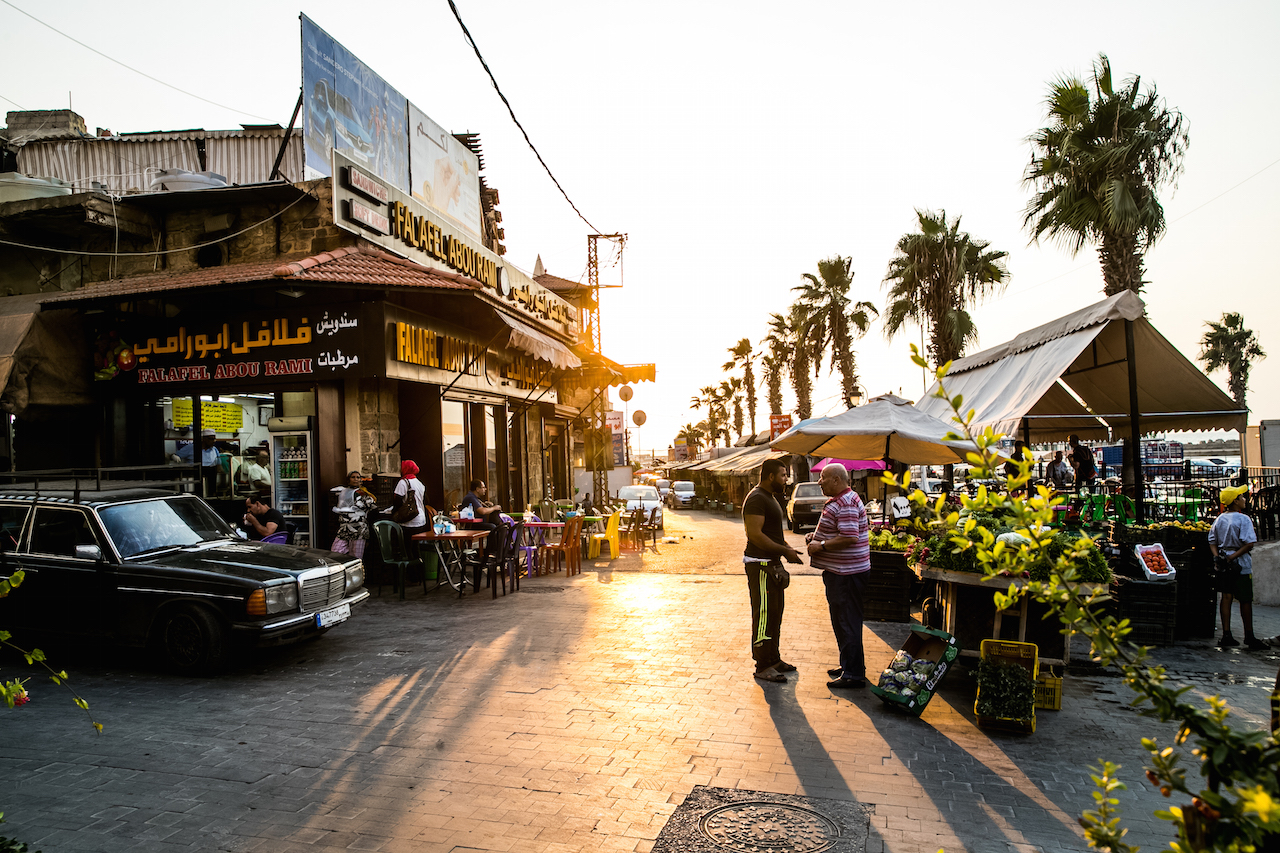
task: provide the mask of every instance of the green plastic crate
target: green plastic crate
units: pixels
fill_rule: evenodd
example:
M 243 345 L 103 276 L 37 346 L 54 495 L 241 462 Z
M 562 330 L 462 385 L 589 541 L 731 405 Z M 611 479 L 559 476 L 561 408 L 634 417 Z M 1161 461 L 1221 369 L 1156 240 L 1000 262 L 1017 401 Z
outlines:
M 913 623 L 909 636 L 900 649 L 916 659 L 930 660 L 938 664 L 930 678 L 914 697 L 906 698 L 873 684 L 870 688 L 871 692 L 892 707 L 914 716 L 919 716 L 931 700 L 943 678 L 950 670 L 960 651 L 955 638 L 947 632 Z

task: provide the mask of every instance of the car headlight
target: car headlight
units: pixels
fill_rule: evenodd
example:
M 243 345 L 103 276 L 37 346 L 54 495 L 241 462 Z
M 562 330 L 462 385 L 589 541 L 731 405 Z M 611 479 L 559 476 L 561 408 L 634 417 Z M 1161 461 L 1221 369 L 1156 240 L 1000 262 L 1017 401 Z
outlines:
M 347 594 L 359 588 L 363 585 L 363 581 L 364 575 L 362 562 L 358 561 L 345 566 L 346 583 L 345 588 Z
M 253 591 L 248 599 L 246 607 L 249 615 L 263 616 L 283 612 L 292 611 L 298 609 L 298 589 L 296 583 L 285 583 L 262 588 Z

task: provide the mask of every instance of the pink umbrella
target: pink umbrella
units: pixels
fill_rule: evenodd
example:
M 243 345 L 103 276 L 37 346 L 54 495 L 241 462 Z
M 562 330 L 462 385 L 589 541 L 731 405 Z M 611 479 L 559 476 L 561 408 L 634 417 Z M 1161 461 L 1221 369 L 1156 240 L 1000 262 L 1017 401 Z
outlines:
M 886 470 L 888 464 L 884 461 L 872 460 L 852 460 L 827 457 L 822 460 L 811 467 L 811 471 L 819 471 L 827 465 L 837 463 L 841 464 L 847 469 L 851 471 L 860 470 Z

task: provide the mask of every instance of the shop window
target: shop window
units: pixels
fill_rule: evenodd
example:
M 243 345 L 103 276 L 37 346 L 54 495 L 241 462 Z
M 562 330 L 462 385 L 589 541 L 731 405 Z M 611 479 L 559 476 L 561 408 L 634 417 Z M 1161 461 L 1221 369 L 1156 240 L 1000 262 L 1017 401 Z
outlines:
M 441 420 L 444 502 L 446 507 L 452 508 L 458 504 L 466 493 L 468 484 L 467 463 L 467 441 L 466 404 L 457 401 L 445 400 L 441 402 Z
M 486 457 L 487 471 L 485 475 L 489 488 L 490 500 L 499 501 L 494 495 L 503 495 L 503 485 L 504 481 L 499 466 L 498 435 L 505 433 L 505 424 L 498 425 L 497 419 L 500 415 L 501 410 L 496 407 L 485 406 L 485 419 Z M 500 425 L 503 429 L 499 432 Z

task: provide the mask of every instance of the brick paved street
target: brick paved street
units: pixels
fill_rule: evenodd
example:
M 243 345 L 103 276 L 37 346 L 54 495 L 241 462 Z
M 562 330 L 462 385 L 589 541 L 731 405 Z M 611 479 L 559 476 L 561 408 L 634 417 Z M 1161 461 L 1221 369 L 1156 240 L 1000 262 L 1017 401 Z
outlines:
M 106 731 L 98 737 L 58 688 L 35 682 L 34 702 L 0 714 L 0 806 L 7 819 L 0 832 L 46 852 L 139 850 L 306 851 L 649 851 L 673 811 L 698 784 L 856 802 L 872 807 L 868 851 L 1059 851 L 1085 848 L 1075 817 L 1092 803 L 1088 766 L 1104 756 L 1121 763 L 1131 790 L 1121 797 L 1132 844 L 1158 849 L 1170 836 L 1151 811 L 1169 805 L 1142 781 L 1141 735 L 1173 735 L 1127 707 L 1130 696 L 1116 678 L 1096 673 L 1067 677 L 1063 712 L 1040 711 L 1038 733 L 1026 736 L 978 730 L 973 720 L 974 681 L 957 672 L 918 720 L 892 712 L 866 691 L 836 693 L 824 685 L 836 655 L 819 577 L 798 573 L 788 593 L 782 648 L 801 671 L 786 685 L 762 684 L 750 678 L 747 593 L 740 566 L 741 523 L 702 512 L 668 512 L 668 533 L 682 539 L 612 563 L 585 561 L 582 576 L 529 578 L 520 593 L 491 601 L 487 592 L 460 600 L 444 590 L 399 601 L 388 589 L 319 641 L 261 654 L 217 678 L 173 677 L 135 655 L 58 653 Z M 1158 658 L 1202 692 L 1221 692 L 1253 726 L 1263 727 L 1278 655 L 1217 651 L 1208 640 L 1160 651 Z M 902 624 L 872 623 L 866 631 L 869 667 L 883 666 L 908 633 Z M 1259 635 L 1280 634 L 1280 609 L 1259 607 Z

